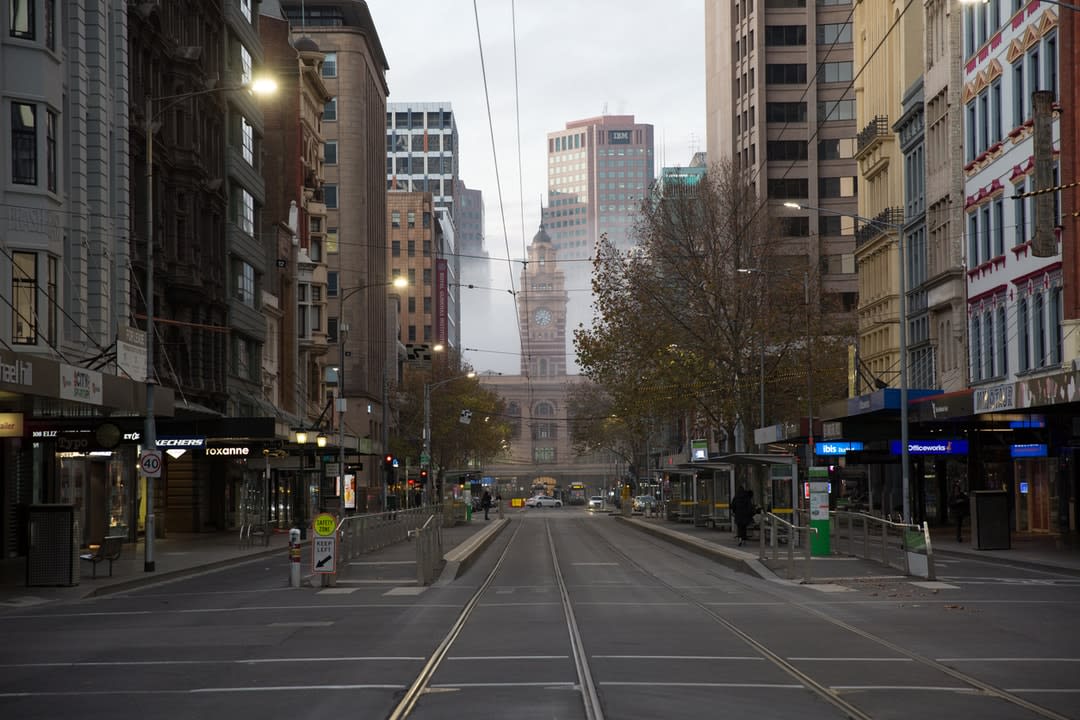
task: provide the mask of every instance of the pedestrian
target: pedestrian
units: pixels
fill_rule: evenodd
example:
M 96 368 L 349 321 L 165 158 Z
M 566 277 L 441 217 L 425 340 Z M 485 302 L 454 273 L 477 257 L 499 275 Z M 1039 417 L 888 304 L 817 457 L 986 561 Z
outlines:
M 742 546 L 748 538 L 748 527 L 752 520 L 754 513 L 754 504 L 752 491 L 745 489 L 741 489 L 736 494 L 731 503 L 731 508 L 733 519 L 737 529 L 736 536 L 739 546 Z
M 485 490 L 481 499 L 481 506 L 484 512 L 484 519 L 489 521 L 489 511 L 492 505 L 492 498 L 489 491 Z
M 952 491 L 950 495 L 949 504 L 950 511 L 954 514 L 956 521 L 957 534 L 956 539 L 958 543 L 963 541 L 962 536 L 963 521 L 969 509 L 969 499 L 967 493 L 963 491 L 960 480 L 954 481 Z

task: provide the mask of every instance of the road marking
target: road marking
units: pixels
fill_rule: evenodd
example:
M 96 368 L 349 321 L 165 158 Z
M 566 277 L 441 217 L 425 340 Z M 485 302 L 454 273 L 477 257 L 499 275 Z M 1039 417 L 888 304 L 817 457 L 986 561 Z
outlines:
M 548 660 L 569 659 L 569 655 L 538 655 L 534 656 L 524 655 L 516 656 L 447 656 L 446 660 L 475 661 L 523 660 Z
M 180 689 L 141 690 L 131 689 L 79 691 L 39 691 L 0 693 L 0 698 L 57 697 L 75 697 L 131 695 L 151 696 L 156 695 L 178 695 L 228 693 L 280 692 L 284 691 L 295 692 L 319 692 L 341 690 L 402 690 L 406 686 L 398 684 L 352 684 L 348 685 L 310 685 L 288 686 L 224 687 Z
M 29 619 L 41 619 L 107 617 L 131 617 L 161 615 L 173 615 L 227 613 L 250 613 L 258 611 L 271 612 L 295 612 L 298 608 L 294 605 L 285 605 L 281 606 L 249 606 L 193 609 L 161 609 L 150 611 L 107 611 L 74 613 L 0 614 L 0 621 L 23 621 Z M 346 609 L 392 608 L 414 609 L 415 605 L 408 603 L 341 603 L 339 604 L 317 606 L 317 609 L 341 610 Z M 449 603 L 426 603 L 424 608 L 459 609 L 460 605 Z M 313 607 L 304 607 L 304 611 L 310 611 Z
M 774 689 L 806 689 L 804 685 L 794 684 L 753 683 L 693 682 L 669 682 L 647 681 L 638 682 L 630 681 L 602 681 L 598 684 L 605 686 L 670 687 L 711 688 L 751 688 Z
M 824 593 L 854 592 L 857 590 L 845 586 L 828 583 L 812 583 L 804 586 L 817 591 Z
M 359 588 L 336 588 L 327 588 L 319 590 L 316 594 L 319 595 L 347 595 L 356 592 Z
M 576 683 L 563 681 L 554 681 L 552 682 L 510 682 L 500 683 L 496 682 L 484 683 L 458 683 L 432 684 L 428 687 L 442 690 L 464 688 L 503 688 L 526 687 L 565 688 L 573 689 L 577 687 Z
M 333 625 L 334 621 L 289 621 L 287 622 L 278 622 L 270 623 L 268 627 L 327 627 Z
M 51 600 L 44 598 L 33 596 L 19 596 L 8 600 L 0 601 L 0 605 L 6 606 L 12 608 L 19 608 L 30 607 L 50 602 Z
M 401 561 L 350 561 L 348 565 L 365 566 L 399 565 L 416 565 L 416 560 L 403 560 Z
M 620 659 L 643 660 L 680 660 L 695 661 L 708 660 L 731 661 L 760 661 L 765 659 L 759 656 L 686 656 L 664 655 L 606 655 L 600 654 L 591 656 L 595 659 Z
M 791 661 L 808 661 L 819 662 L 823 661 L 848 662 L 914 662 L 913 658 L 899 657 L 788 657 L 787 659 Z
M 15 669 L 44 668 L 71 668 L 160 666 L 183 665 L 248 665 L 288 663 L 353 662 L 392 662 L 397 661 L 412 662 L 423 661 L 425 657 L 415 656 L 348 656 L 346 657 L 293 657 L 220 660 L 216 659 L 182 660 L 152 660 L 106 661 L 51 662 L 39 663 L 0 664 L 0 668 Z
M 429 589 L 425 586 L 405 586 L 401 587 L 395 587 L 382 594 L 385 596 L 417 596 Z
M 345 584 L 362 586 L 399 585 L 411 583 L 415 583 L 415 580 L 403 579 L 351 579 L 347 580 L 338 580 L 338 584 Z
M 984 692 L 978 688 L 958 686 L 916 686 L 894 685 L 832 685 L 830 689 L 838 691 L 914 691 L 918 692 L 931 691 L 953 692 L 963 694 L 975 694 Z
M 612 562 L 575 562 L 570 565 L 577 566 L 618 566 L 620 563 Z
M 1044 658 L 1022 657 L 970 657 L 968 658 L 937 658 L 936 661 L 941 662 L 1040 662 L 1063 663 L 1073 663 L 1080 662 L 1080 658 Z
M 934 590 L 945 590 L 960 589 L 959 586 L 950 584 L 945 582 L 935 581 L 911 581 L 909 584 L 917 587 Z
M 1073 694 L 1080 693 L 1080 689 L 1072 688 L 1012 688 L 1007 690 L 1008 692 L 1019 693 L 1050 693 Z
M 478 606 L 489 607 L 541 607 L 546 606 L 561 605 L 561 603 L 552 601 L 538 601 L 534 602 L 486 602 L 478 603 Z

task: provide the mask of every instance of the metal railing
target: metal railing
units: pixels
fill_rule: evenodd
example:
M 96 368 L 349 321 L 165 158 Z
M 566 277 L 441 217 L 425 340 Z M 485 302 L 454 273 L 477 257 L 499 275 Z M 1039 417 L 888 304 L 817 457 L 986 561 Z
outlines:
M 410 531 L 420 528 L 433 516 L 445 517 L 441 505 L 429 505 L 420 507 L 381 513 L 353 515 L 342 518 L 338 526 L 338 535 L 341 545 L 338 554 L 341 561 L 346 562 L 360 555 L 410 538 Z
M 787 579 L 794 579 L 796 574 L 795 567 L 795 547 L 799 544 L 804 551 L 805 569 L 803 582 L 810 582 L 812 578 L 811 567 L 811 549 L 808 534 L 817 532 L 817 528 L 794 524 L 770 512 L 764 512 L 759 523 L 760 550 L 759 555 L 760 561 L 779 560 L 779 544 L 787 544 Z M 800 531 L 802 535 L 800 544 Z
M 415 544 L 417 581 L 420 586 L 430 585 L 435 580 L 435 573 L 443 557 L 442 532 L 442 521 L 441 514 L 431 514 L 420 528 L 408 532 Z
M 902 571 L 907 575 L 917 575 L 933 581 L 936 577 L 931 540 L 927 523 L 922 526 L 895 521 L 860 512 L 830 511 L 830 551 L 836 553 L 842 553 L 874 561 Z

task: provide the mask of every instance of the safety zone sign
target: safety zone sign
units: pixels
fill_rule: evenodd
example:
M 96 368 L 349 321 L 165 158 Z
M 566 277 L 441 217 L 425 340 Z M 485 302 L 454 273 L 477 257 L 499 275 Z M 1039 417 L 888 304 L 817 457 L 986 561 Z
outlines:
M 336 538 L 332 536 L 326 537 L 320 537 L 316 536 L 313 540 L 312 546 L 313 550 L 312 565 L 312 569 L 314 573 L 332 574 L 336 572 Z

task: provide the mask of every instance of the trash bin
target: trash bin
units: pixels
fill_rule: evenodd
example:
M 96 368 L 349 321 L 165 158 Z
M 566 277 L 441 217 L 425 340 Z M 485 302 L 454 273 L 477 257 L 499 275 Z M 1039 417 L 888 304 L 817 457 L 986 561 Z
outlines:
M 80 579 L 79 554 L 79 541 L 73 505 L 65 504 L 30 505 L 28 515 L 28 547 L 26 569 L 26 586 L 73 586 L 78 584 Z
M 971 494 L 970 499 L 972 544 L 976 550 L 991 550 L 1010 549 L 1011 545 L 1009 518 L 1008 493 L 1002 490 L 993 491 L 976 491 Z

